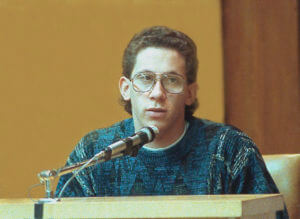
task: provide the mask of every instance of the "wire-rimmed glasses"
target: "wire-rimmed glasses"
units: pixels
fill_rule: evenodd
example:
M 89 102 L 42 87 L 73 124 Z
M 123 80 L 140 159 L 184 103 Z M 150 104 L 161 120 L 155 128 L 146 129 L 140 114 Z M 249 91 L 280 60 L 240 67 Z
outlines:
M 186 82 L 182 75 L 175 73 L 167 73 L 159 74 L 151 72 L 141 72 L 137 74 L 131 79 L 131 80 L 133 87 L 133 89 L 137 92 L 147 92 L 153 89 L 154 86 L 159 79 L 163 87 L 168 93 L 177 94 L 181 93 L 184 89 L 184 85 Z

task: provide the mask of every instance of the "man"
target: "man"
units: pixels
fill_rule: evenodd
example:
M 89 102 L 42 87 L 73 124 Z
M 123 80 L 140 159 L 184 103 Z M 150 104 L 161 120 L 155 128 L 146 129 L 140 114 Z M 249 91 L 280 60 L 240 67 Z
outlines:
M 159 133 L 154 140 L 140 149 L 136 157 L 126 156 L 85 169 L 73 179 L 64 191 L 62 196 L 109 196 L 208 194 L 275 193 L 279 193 L 256 146 L 249 137 L 234 127 L 196 118 L 192 116 L 197 106 L 196 91 L 197 91 L 196 76 L 198 63 L 195 44 L 189 37 L 182 33 L 166 27 L 157 26 L 148 28 L 135 35 L 124 52 L 123 63 L 123 75 L 119 81 L 119 85 L 123 103 L 128 113 L 132 114 L 132 118 L 120 122 L 108 128 L 92 131 L 81 140 L 69 157 L 66 165 L 69 165 L 86 160 L 118 140 L 129 136 L 143 127 L 153 125 L 159 129 Z M 62 187 L 70 177 L 70 174 L 61 177 L 57 187 L 56 196 L 61 191 Z

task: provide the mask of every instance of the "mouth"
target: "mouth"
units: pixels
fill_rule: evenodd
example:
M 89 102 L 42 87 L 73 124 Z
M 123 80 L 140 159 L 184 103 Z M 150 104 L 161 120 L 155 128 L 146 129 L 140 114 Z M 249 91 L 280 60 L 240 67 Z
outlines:
M 162 108 L 149 108 L 147 109 L 146 110 L 146 114 L 149 118 L 157 120 L 157 119 L 161 119 L 165 117 L 167 112 L 167 110 Z
M 167 110 L 162 108 L 150 108 L 146 109 L 146 111 L 151 112 L 162 113 L 167 112 Z

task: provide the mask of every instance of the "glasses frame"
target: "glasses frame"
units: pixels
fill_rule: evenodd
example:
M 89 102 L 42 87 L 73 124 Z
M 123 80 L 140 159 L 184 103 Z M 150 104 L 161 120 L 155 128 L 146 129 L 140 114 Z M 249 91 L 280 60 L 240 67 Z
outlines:
M 168 75 L 175 75 L 182 79 L 182 80 L 185 84 L 187 82 L 185 78 L 180 74 L 174 72 L 170 73 L 163 73 L 145 72 L 140 72 L 133 76 L 135 77 L 132 78 L 128 80 L 130 80 L 133 87 L 134 91 L 141 93 L 145 93 L 151 91 L 152 91 L 158 80 L 159 80 L 164 90 L 168 93 L 175 94 L 179 94 L 183 92 L 184 91 L 184 87 L 183 85 L 182 91 L 178 92 L 171 92 L 167 90 L 164 86 L 164 85 L 161 81 L 162 77 L 168 77 Z M 149 89 L 145 91 L 137 90 L 136 89 L 133 82 L 135 78 L 136 77 L 143 73 L 155 74 L 155 76 L 156 76 L 152 85 Z

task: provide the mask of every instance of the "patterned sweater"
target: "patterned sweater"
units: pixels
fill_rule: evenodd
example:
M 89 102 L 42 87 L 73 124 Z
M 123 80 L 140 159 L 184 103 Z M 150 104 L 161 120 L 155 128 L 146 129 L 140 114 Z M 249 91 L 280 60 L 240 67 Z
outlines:
M 176 145 L 165 150 L 159 150 L 155 151 L 142 147 L 136 157 L 126 156 L 102 163 L 85 169 L 70 182 L 62 196 L 67 197 L 102 196 L 158 195 L 181 195 L 220 194 L 251 194 L 274 193 L 279 192 L 265 165 L 257 147 L 249 137 L 239 130 L 233 127 L 193 117 L 189 121 L 189 126 L 184 136 Z M 108 128 L 92 131 L 82 138 L 69 157 L 66 166 L 89 159 L 109 145 L 134 133 L 133 119 L 126 119 Z M 60 177 L 55 195 L 58 195 L 66 181 L 70 178 L 71 173 Z M 277 213 L 277 218 L 287 218 L 287 211 Z

